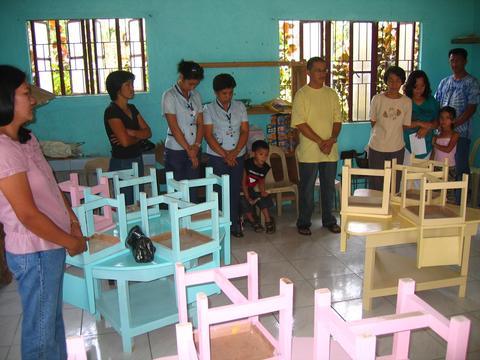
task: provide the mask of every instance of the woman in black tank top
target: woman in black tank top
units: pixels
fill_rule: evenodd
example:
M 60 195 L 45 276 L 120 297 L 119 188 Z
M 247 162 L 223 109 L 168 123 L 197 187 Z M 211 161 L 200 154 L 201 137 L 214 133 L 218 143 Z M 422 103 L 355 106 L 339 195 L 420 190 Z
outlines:
M 132 73 L 125 71 L 114 71 L 107 76 L 106 83 L 106 87 L 112 101 L 105 111 L 104 116 L 104 121 L 106 132 L 112 147 L 111 151 L 112 155 L 109 167 L 109 171 L 121 170 L 131 168 L 134 162 L 138 162 L 139 176 L 143 176 L 143 169 L 142 148 L 141 141 L 151 137 L 151 132 L 150 128 L 137 109 L 134 105 L 127 102 L 134 97 L 134 91 L 133 82 L 135 77 Z M 126 205 L 133 204 L 133 189 L 129 188 L 121 192 L 125 194 Z

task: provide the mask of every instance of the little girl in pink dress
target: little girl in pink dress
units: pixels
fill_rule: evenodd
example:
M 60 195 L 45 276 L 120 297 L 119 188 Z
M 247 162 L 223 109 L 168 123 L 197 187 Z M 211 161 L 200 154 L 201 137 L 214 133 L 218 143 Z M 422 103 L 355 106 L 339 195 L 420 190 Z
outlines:
M 455 113 L 455 109 L 449 106 L 445 106 L 439 110 L 439 134 L 433 137 L 433 144 L 432 159 L 443 162 L 445 158 L 447 158 L 449 167 L 449 181 L 454 181 L 456 176 L 455 165 L 455 158 L 456 148 L 459 136 L 459 134 L 454 131 Z M 453 194 L 448 193 L 448 199 L 454 201 Z

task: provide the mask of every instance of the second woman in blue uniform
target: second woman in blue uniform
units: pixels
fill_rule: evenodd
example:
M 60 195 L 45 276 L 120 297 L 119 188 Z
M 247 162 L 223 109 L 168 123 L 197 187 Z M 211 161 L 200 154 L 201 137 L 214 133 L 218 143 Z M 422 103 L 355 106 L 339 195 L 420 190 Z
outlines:
M 208 144 L 207 150 L 208 158 L 208 164 L 212 167 L 215 174 L 219 175 L 228 174 L 230 177 L 230 203 L 231 231 L 232 235 L 239 237 L 243 236 L 240 225 L 239 218 L 240 195 L 244 164 L 244 160 L 249 130 L 248 118 L 245 106 L 242 102 L 233 100 L 233 93 L 236 83 L 233 77 L 228 74 L 218 74 L 213 81 L 213 88 L 216 95 L 216 100 L 206 105 L 204 111 L 204 126 L 205 138 Z
M 175 180 L 194 179 L 199 178 L 199 152 L 201 145 L 203 134 L 203 125 L 202 102 L 200 95 L 194 90 L 204 76 L 203 68 L 198 64 L 192 61 L 186 61 L 182 60 L 178 65 L 179 77 L 177 83 L 163 94 L 162 101 L 162 110 L 168 124 L 167 135 L 165 143 L 165 167 L 166 171 L 173 171 Z M 196 192 L 190 191 L 190 201 L 197 202 L 197 197 Z

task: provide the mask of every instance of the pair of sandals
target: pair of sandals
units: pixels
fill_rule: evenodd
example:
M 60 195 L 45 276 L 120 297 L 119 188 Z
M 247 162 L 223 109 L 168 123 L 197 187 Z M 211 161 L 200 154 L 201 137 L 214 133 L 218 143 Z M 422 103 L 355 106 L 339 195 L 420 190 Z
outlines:
M 268 234 L 271 234 L 275 232 L 275 224 L 273 219 L 271 219 L 271 221 L 265 223 L 265 228 L 260 224 L 258 220 L 252 222 L 248 220 L 247 221 L 252 227 L 255 232 L 259 233 L 264 231 Z

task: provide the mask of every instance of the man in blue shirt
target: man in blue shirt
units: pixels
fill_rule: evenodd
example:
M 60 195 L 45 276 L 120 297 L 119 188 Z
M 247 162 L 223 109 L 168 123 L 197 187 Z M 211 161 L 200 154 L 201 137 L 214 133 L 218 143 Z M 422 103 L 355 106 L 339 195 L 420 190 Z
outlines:
M 456 180 L 461 180 L 463 173 L 469 174 L 470 171 L 468 162 L 471 138 L 471 120 L 475 112 L 480 101 L 480 86 L 478 80 L 467 72 L 465 68 L 467 61 L 467 51 L 462 48 L 456 48 L 449 51 L 449 61 L 453 74 L 441 80 L 437 90 L 435 96 L 441 107 L 446 106 L 451 106 L 456 110 L 455 131 L 459 133 L 460 137 L 458 141 L 455 158 L 456 164 Z M 456 203 L 460 204 L 460 192 L 456 191 Z

